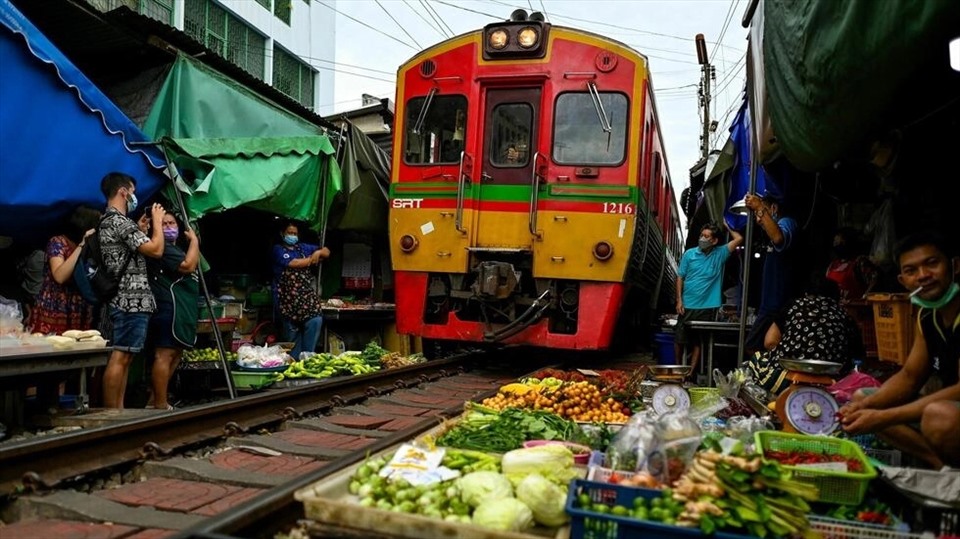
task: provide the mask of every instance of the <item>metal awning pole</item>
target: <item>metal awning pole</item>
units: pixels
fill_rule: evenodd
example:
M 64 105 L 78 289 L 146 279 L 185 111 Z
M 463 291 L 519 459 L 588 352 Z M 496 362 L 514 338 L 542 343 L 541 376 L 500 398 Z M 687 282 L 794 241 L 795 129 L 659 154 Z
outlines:
M 234 400 L 237 396 L 229 366 L 226 357 L 223 339 L 213 307 L 212 302 L 204 276 L 199 264 L 195 271 L 198 277 L 204 299 L 211 316 L 212 330 L 219 354 L 220 364 L 223 371 L 230 398 Z M 176 184 L 176 170 L 172 165 L 165 146 L 156 141 L 161 148 L 167 163 L 168 176 L 173 184 L 173 188 L 176 198 L 177 209 L 183 217 L 186 227 L 190 225 L 182 195 Z
M 327 230 L 327 224 L 329 217 L 326 207 L 328 175 L 325 175 L 321 180 L 321 211 L 323 220 L 321 227 L 319 246 L 322 249 L 325 245 L 325 238 Z M 342 148 L 347 125 L 344 121 L 338 134 L 338 139 L 334 157 L 335 162 L 339 163 L 340 152 Z M 316 288 L 318 295 L 322 295 L 322 273 L 323 263 L 318 264 L 318 275 Z
M 748 305 L 749 298 L 750 270 L 753 257 L 753 235 L 755 222 L 752 212 L 748 212 L 747 217 L 745 240 L 743 277 L 740 312 L 737 365 L 741 366 L 744 361 L 747 317 L 749 312 Z M 751 128 L 748 133 L 750 162 L 749 186 L 748 193 L 754 193 L 756 189 L 759 153 L 759 149 L 754 134 L 757 127 L 754 123 L 755 101 L 755 87 L 751 76 L 752 70 L 747 70 L 748 117 Z M 747 61 L 750 62 L 749 51 Z

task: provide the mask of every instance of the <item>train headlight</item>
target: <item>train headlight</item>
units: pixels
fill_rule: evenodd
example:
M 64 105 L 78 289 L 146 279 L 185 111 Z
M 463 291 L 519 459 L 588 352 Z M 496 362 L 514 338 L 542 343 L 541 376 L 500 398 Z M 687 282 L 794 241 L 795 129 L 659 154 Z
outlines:
M 612 245 L 605 241 L 600 241 L 594 246 L 593 250 L 593 254 L 596 259 L 601 261 L 605 261 L 611 258 L 613 255 L 614 250 Z
M 407 234 L 402 236 L 399 242 L 401 251 L 407 253 L 414 251 L 417 248 L 419 241 L 412 235 Z
M 507 45 L 508 41 L 508 35 L 506 31 L 507 30 L 499 29 L 490 33 L 488 37 L 488 43 L 491 48 L 497 50 L 503 49 Z
M 537 45 L 539 38 L 539 32 L 533 27 L 526 27 L 521 29 L 518 35 L 517 41 L 520 46 L 525 49 L 529 49 Z

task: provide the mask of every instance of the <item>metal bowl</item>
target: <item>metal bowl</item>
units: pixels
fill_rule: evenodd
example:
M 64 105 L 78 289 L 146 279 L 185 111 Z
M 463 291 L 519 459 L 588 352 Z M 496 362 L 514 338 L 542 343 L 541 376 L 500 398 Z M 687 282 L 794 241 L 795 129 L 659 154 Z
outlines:
M 671 380 L 681 380 L 691 372 L 692 368 L 691 366 L 678 365 L 654 365 L 648 367 L 648 371 L 653 379 L 658 380 L 670 381 Z
M 788 370 L 814 374 L 837 374 L 844 366 L 840 363 L 818 360 L 792 359 L 786 358 L 782 358 L 778 361 L 782 367 Z

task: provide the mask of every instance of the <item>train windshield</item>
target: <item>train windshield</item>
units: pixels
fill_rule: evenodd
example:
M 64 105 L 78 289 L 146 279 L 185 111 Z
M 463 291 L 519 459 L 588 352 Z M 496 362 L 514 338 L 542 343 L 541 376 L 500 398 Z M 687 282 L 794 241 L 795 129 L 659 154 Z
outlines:
M 465 123 L 467 108 L 467 98 L 461 95 L 432 95 L 414 98 L 407 103 L 404 155 L 407 164 L 458 164 L 465 140 Z
M 618 165 L 624 160 L 625 151 L 628 104 L 627 98 L 624 94 L 611 92 L 599 92 L 599 98 L 611 131 L 607 132 L 598 118 L 598 109 L 594 97 L 588 92 L 562 93 L 557 99 L 555 109 L 553 148 L 552 154 L 555 161 L 560 164 L 579 165 Z

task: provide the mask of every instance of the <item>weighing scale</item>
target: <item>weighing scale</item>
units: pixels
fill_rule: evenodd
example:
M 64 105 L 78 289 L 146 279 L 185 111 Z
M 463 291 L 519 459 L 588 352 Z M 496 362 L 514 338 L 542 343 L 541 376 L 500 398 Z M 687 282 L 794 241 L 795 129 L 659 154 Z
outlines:
M 788 371 L 786 377 L 792 381 L 791 385 L 779 395 L 776 401 L 776 410 L 783 426 L 782 431 L 815 435 L 829 435 L 839 427 L 838 413 L 840 407 L 834 397 L 823 388 L 834 383 L 832 376 L 840 371 L 843 364 L 818 360 L 788 359 L 784 358 L 779 360 L 782 367 Z
M 692 370 L 690 366 L 667 365 L 656 365 L 649 368 L 650 377 L 659 385 L 652 393 L 651 402 L 654 409 L 660 415 L 668 413 L 686 411 L 690 406 L 690 396 L 682 384 L 684 379 Z

